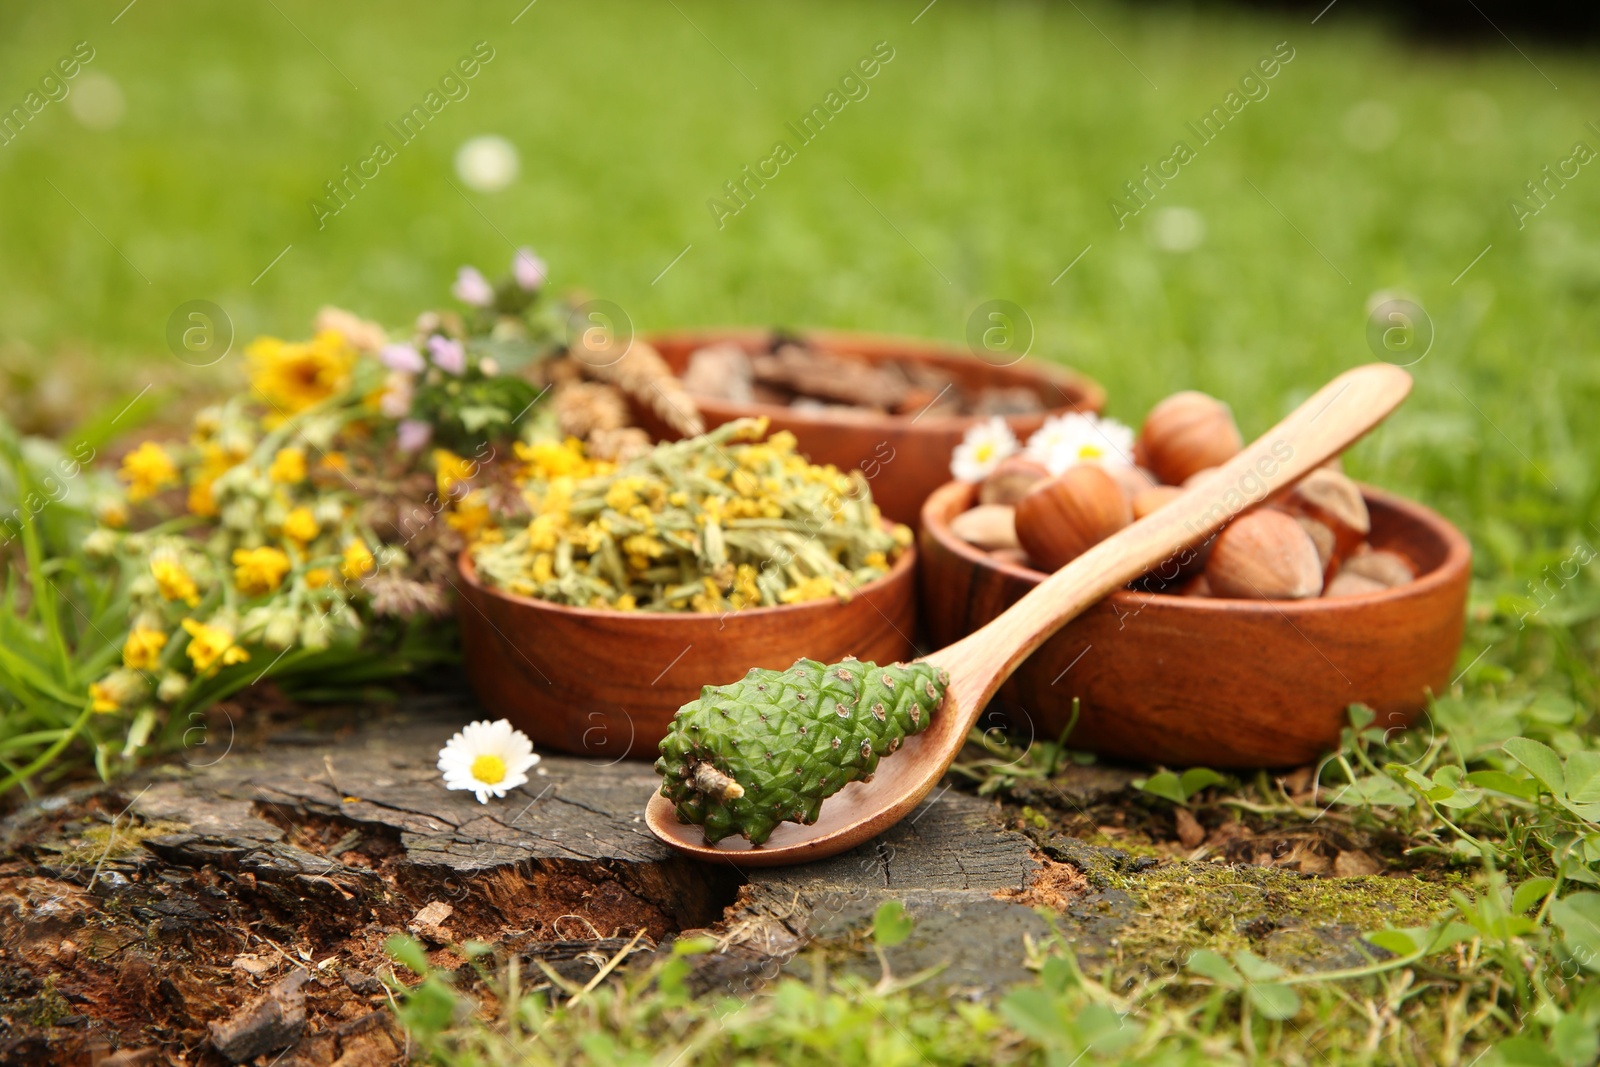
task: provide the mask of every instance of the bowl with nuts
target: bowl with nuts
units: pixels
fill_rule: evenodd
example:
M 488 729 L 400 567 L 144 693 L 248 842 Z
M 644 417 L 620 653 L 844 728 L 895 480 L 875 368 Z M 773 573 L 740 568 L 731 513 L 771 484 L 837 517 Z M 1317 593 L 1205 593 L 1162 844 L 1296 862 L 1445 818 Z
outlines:
M 1352 481 L 1333 462 L 1285 489 L 1267 492 L 1270 468 L 1245 477 L 1226 494 L 1233 517 L 1213 538 L 1199 541 L 1081 615 L 1034 651 L 996 701 L 1020 733 L 1053 738 L 1071 726 L 1070 747 L 1174 766 L 1283 767 L 1305 763 L 1336 747 L 1353 703 L 1371 707 L 1381 729 L 1405 728 L 1449 682 L 1463 635 L 1471 546 L 1449 522 L 1421 504 Z M 1096 457 L 1086 458 L 1034 437 L 969 480 L 946 483 L 924 505 L 919 541 L 924 612 L 933 642 L 949 643 L 989 622 L 1058 568 L 1118 530 L 1166 506 L 1238 451 L 1241 439 L 1226 406 L 1202 393 L 1182 393 L 1154 407 L 1136 438 L 1107 421 L 1054 432 L 1054 440 L 1103 442 Z

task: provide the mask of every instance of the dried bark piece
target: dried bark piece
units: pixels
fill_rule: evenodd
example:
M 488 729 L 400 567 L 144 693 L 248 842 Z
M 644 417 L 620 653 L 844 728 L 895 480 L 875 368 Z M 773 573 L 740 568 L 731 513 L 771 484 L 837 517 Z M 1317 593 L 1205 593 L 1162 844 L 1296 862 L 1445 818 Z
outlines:
M 298 969 L 272 986 L 267 992 L 248 1003 L 226 1021 L 209 1025 L 210 1041 L 217 1051 L 232 1063 L 244 1063 L 258 1056 L 294 1045 L 306 1028 L 306 1004 L 302 987 L 309 977 L 308 970 Z

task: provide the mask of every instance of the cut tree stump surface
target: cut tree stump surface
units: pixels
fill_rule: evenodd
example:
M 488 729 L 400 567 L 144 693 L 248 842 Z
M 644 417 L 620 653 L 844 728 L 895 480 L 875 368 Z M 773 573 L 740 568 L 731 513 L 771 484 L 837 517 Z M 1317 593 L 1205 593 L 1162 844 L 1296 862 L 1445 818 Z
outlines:
M 338 1048 L 337 1027 L 358 1023 L 357 1039 L 394 1043 L 392 1028 L 361 1021 L 385 1008 L 383 942 L 402 931 L 424 940 L 441 966 L 461 965 L 447 946 L 471 938 L 489 941 L 584 981 L 642 930 L 634 951 L 648 952 L 682 930 L 709 930 L 721 950 L 701 959 L 700 987 L 740 988 L 770 977 L 813 941 L 857 949 L 879 903 L 895 897 L 919 920 L 916 935 L 890 955 L 898 975 L 946 962 L 938 984 L 989 991 L 1024 978 L 1022 934 L 1043 935 L 1046 926 L 1027 905 L 994 897 L 1023 892 L 1044 863 L 1027 837 L 1000 827 L 997 804 L 953 789 L 938 792 L 908 821 L 866 848 L 808 867 L 741 872 L 704 866 L 677 856 L 647 832 L 642 810 L 659 781 L 647 761 L 611 763 L 548 754 L 525 787 L 486 805 L 444 788 L 434 764 L 443 742 L 481 710 L 455 697 L 411 701 L 402 709 L 317 732 L 281 732 L 248 751 L 216 736 L 178 761 L 107 788 L 57 796 L 29 806 L 9 819 L 0 871 L 0 942 L 8 975 L 0 989 L 0 1062 L 72 1062 L 112 1048 L 189 1048 L 191 1062 L 228 1063 L 218 1046 L 249 1050 L 295 1031 L 269 993 L 297 974 L 308 1020 L 301 1044 Z M 299 1046 L 278 1063 L 294 1067 Z

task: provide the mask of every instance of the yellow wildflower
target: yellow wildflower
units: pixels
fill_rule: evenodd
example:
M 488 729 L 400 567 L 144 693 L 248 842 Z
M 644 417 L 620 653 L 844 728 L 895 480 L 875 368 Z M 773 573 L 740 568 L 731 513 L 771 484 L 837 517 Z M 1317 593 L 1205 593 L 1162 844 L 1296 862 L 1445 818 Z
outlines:
M 214 495 L 212 480 L 198 481 L 191 485 L 187 499 L 188 510 L 194 515 L 200 517 L 215 517 L 219 511 Z
M 363 540 L 358 538 L 350 542 L 344 550 L 340 569 L 343 576 L 350 581 L 360 580 L 371 575 L 374 571 L 375 558 Z
M 617 599 L 615 603 L 611 606 L 615 609 L 621 611 L 633 611 L 637 610 L 637 606 L 636 597 L 631 594 L 624 594 Z
M 476 541 L 483 531 L 490 523 L 490 510 L 478 494 L 471 494 L 459 501 L 453 510 L 445 516 L 446 523 L 461 534 L 468 542 Z
M 128 496 L 130 500 L 136 502 L 149 498 L 166 486 L 176 485 L 180 478 L 176 465 L 163 447 L 151 441 L 146 441 L 123 458 L 119 475 L 129 486 Z
M 161 630 L 144 627 L 136 627 L 131 630 L 124 644 L 122 653 L 124 665 L 129 668 L 144 671 L 153 670 L 158 666 L 160 655 L 168 640 L 168 635 Z
M 120 707 L 109 687 L 102 683 L 96 682 L 89 685 L 89 693 L 92 703 L 92 711 L 99 713 L 110 713 L 118 711 Z
M 171 556 L 158 556 L 151 559 L 151 570 L 161 596 L 166 600 L 182 600 L 192 608 L 200 602 L 196 583 L 180 561 Z
M 888 561 L 884 553 L 880 551 L 875 551 L 868 554 L 865 558 L 864 562 L 866 567 L 883 570 L 886 570 L 889 565 Z
M 225 666 L 248 661 L 250 657 L 247 651 L 234 643 L 232 634 L 224 627 L 199 623 L 186 617 L 182 622 L 183 629 L 191 636 L 186 651 L 197 672 L 204 673 L 210 672 L 219 664 Z
M 339 472 L 347 471 L 349 465 L 347 458 L 342 451 L 328 451 L 321 456 L 320 465 L 328 469 Z
M 115 500 L 107 500 L 97 506 L 96 511 L 99 520 L 105 525 L 112 528 L 123 528 L 127 522 L 127 511 L 120 502 Z
M 306 460 L 304 451 L 297 447 L 287 447 L 277 451 L 269 467 L 268 474 L 271 481 L 286 484 L 295 484 L 305 479 L 307 472 Z
M 441 497 L 448 498 L 458 495 L 458 487 L 467 487 L 479 469 L 476 462 L 459 456 L 445 449 L 435 449 L 433 455 L 436 471 L 437 490 Z
M 291 415 L 338 394 L 348 386 L 357 354 L 343 335 L 335 331 L 323 330 L 310 342 L 290 343 L 271 337 L 259 338 L 247 347 L 246 354 L 250 362 L 251 385 L 256 394 L 273 406 L 282 415 Z
M 531 444 L 517 443 L 514 447 L 515 455 L 527 465 L 524 475 L 529 478 L 548 480 L 563 476 L 584 477 L 597 472 L 594 465 L 586 459 L 582 444 L 574 438 L 569 438 L 562 442 L 541 441 Z
M 311 509 L 305 506 L 300 506 L 293 509 L 285 516 L 282 526 L 282 530 L 285 536 L 303 545 L 310 542 L 318 535 L 320 528 Z
M 304 577 L 305 584 L 308 588 L 317 589 L 327 586 L 333 577 L 330 570 L 326 568 L 314 568 L 307 571 Z
M 234 583 L 238 591 L 248 596 L 259 596 L 276 590 L 291 567 L 291 562 L 281 549 L 269 545 L 252 549 L 235 549 L 231 558 L 234 565 Z

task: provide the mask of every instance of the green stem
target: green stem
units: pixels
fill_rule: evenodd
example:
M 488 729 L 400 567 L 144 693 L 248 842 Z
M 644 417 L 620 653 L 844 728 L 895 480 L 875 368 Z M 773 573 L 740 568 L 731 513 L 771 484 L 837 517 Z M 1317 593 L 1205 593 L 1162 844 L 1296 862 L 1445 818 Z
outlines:
M 4 795 L 20 783 L 24 783 L 51 762 L 84 728 L 92 714 L 92 701 L 86 701 L 80 714 L 69 729 L 53 744 L 28 765 L 6 777 L 0 784 L 0 796 Z

